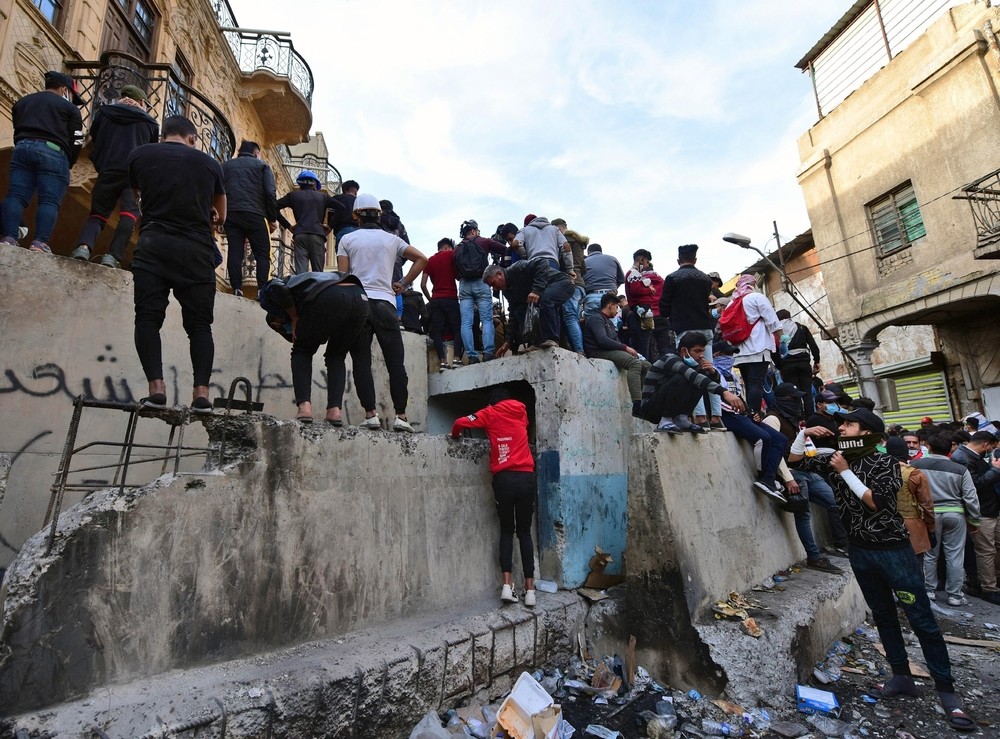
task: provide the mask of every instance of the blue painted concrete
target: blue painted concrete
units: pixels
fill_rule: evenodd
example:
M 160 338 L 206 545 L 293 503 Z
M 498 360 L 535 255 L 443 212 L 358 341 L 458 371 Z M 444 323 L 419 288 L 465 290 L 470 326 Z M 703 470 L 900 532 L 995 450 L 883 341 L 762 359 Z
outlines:
M 626 545 L 627 498 L 627 474 L 560 475 L 558 451 L 548 451 L 539 453 L 537 463 L 539 496 L 538 517 L 539 552 L 555 552 L 559 557 L 561 574 L 559 583 L 565 588 L 581 587 L 589 572 L 589 563 L 596 545 L 613 556 L 614 562 L 605 570 L 611 574 L 620 573 L 623 553 Z

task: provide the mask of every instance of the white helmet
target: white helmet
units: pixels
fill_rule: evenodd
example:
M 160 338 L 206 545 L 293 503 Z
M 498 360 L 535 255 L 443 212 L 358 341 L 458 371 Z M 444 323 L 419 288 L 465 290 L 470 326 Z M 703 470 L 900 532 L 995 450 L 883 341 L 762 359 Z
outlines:
M 356 196 L 353 208 L 354 212 L 365 210 L 381 211 L 381 208 L 378 199 L 373 195 L 366 193 L 361 193 Z

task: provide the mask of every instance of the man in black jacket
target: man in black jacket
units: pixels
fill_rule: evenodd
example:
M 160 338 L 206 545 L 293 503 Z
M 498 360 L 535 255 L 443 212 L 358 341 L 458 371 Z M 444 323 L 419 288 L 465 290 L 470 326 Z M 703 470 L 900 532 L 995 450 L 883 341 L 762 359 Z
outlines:
M 238 156 L 225 162 L 222 166 L 229 205 L 229 212 L 225 227 L 228 248 L 227 271 L 234 294 L 242 296 L 243 278 L 244 243 L 248 240 L 256 263 L 256 275 L 258 287 L 268 280 L 270 272 L 270 236 L 277 228 L 276 186 L 272 170 L 260 157 L 261 148 L 256 142 L 243 141 L 240 146 Z
M 642 384 L 651 365 L 648 361 L 639 358 L 638 352 L 633 348 L 621 342 L 612 321 L 619 312 L 618 296 L 606 292 L 601 298 L 599 311 L 587 318 L 583 335 L 584 350 L 587 357 L 609 360 L 626 373 L 629 391 L 633 404 L 632 413 L 638 416 L 642 397 Z
M 58 215 L 60 205 L 69 184 L 69 171 L 77 159 L 82 142 L 82 117 L 78 108 L 85 103 L 77 93 L 74 79 L 60 72 L 50 71 L 45 73 L 45 90 L 27 95 L 13 104 L 12 115 L 14 148 L 10 161 L 8 192 L 1 206 L 4 244 L 18 246 L 18 233 L 24 210 L 37 191 L 38 199 L 34 238 L 30 247 L 32 251 L 51 254 L 49 243 Z
M 324 269 L 326 256 L 326 241 L 327 231 L 324 223 L 327 211 L 344 207 L 321 190 L 321 183 L 316 174 L 309 170 L 302 170 L 295 181 L 299 188 L 290 192 L 277 201 L 277 219 L 283 227 L 293 231 L 293 241 L 295 272 L 301 274 L 310 270 L 321 273 Z M 283 217 L 280 210 L 291 207 L 296 222 L 294 227 Z
M 792 320 L 790 312 L 786 309 L 776 310 L 776 316 L 782 323 L 782 349 L 785 353 L 780 357 L 779 366 L 783 381 L 793 383 L 804 395 L 805 412 L 808 417 L 813 411 L 812 378 L 814 373 L 819 371 L 820 353 L 818 345 L 807 327 Z M 810 354 L 812 359 L 810 364 Z
M 341 184 L 341 193 L 333 196 L 334 200 L 341 204 L 342 209 L 331 211 L 328 220 L 328 224 L 336 239 L 335 252 L 339 247 L 339 242 L 343 236 L 360 227 L 353 218 L 354 204 L 360 188 L 359 183 L 353 180 L 347 180 Z
M 158 124 L 147 112 L 145 92 L 133 84 L 122 87 L 117 103 L 101 106 L 96 113 L 90 131 L 92 143 L 90 157 L 99 175 L 93 189 L 90 214 L 77 239 L 78 245 L 70 257 L 83 261 L 89 261 L 97 239 L 104 228 L 116 205 L 120 203 L 118 224 L 113 235 L 108 253 L 101 257 L 99 264 L 115 269 L 124 260 L 126 249 L 139 216 L 139 208 L 133 191 L 128 182 L 127 160 L 132 151 L 143 145 L 157 142 L 159 133 Z
M 959 446 L 951 455 L 951 461 L 961 464 L 969 470 L 980 502 L 980 527 L 971 537 L 975 550 L 981 597 L 992 604 L 1000 605 L 1000 591 L 997 586 L 998 536 L 997 525 L 1000 514 L 1000 496 L 997 491 L 997 486 L 1000 482 L 1000 459 L 992 458 L 989 463 L 982 456 L 988 453 L 995 442 L 993 435 L 985 431 L 976 431 L 970 441 Z
M 542 341 L 537 348 L 552 348 L 558 346 L 562 306 L 574 293 L 574 284 L 566 273 L 552 269 L 546 257 L 537 257 L 530 259 L 522 260 L 505 269 L 497 265 L 487 266 L 481 281 L 495 290 L 502 290 L 510 305 L 511 321 L 511 332 L 514 339 L 507 342 L 497 350 L 496 355 L 501 356 L 509 349 L 519 345 L 529 304 L 537 304 L 539 308 Z

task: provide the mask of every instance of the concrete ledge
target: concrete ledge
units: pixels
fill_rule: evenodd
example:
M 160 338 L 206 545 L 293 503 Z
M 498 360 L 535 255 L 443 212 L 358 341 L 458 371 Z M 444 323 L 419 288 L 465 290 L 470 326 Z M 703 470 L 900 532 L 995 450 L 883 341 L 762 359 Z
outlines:
M 141 736 L 148 732 L 198 722 L 218 729 L 225 709 L 227 737 L 289 736 L 356 736 L 369 738 L 405 736 L 420 715 L 449 706 L 466 697 L 490 702 L 507 693 L 522 670 L 530 669 L 571 650 L 588 611 L 584 601 L 573 593 L 539 594 L 538 607 L 471 608 L 462 616 L 430 616 L 401 620 L 387 627 L 208 667 L 167 673 L 132 683 L 107 685 L 80 699 L 41 711 L 14 716 L 0 723 L 0 735 L 9 736 L 22 729 L 34 735 L 89 736 L 91 728 L 99 727 L 110 736 Z

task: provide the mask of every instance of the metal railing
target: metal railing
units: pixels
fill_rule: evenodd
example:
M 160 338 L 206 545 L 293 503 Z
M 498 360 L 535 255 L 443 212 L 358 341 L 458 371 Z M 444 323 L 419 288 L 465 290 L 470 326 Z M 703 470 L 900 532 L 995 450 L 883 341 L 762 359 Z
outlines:
M 342 177 L 338 169 L 331 164 L 327 158 L 312 154 L 297 156 L 292 154 L 286 145 L 279 145 L 277 148 L 278 154 L 287 171 L 290 178 L 294 181 L 302 170 L 311 170 L 318 175 L 325 190 L 331 195 L 341 193 Z
M 976 227 L 977 233 L 977 249 L 1000 249 L 1000 168 L 963 187 L 961 194 L 955 195 L 954 199 L 966 200 L 969 204 Z
M 67 63 L 78 85 L 78 92 L 87 102 L 81 109 L 85 130 L 89 128 L 98 109 L 103 105 L 114 103 L 120 98 L 122 88 L 127 85 L 135 85 L 147 93 L 150 116 L 160 121 L 171 115 L 182 115 L 192 121 L 198 132 L 198 148 L 221 162 L 230 158 L 235 150 L 235 135 L 227 119 L 208 98 L 179 79 L 169 64 L 148 64 L 124 52 L 112 51 L 102 55 L 98 61 L 71 62 Z
M 210 0 L 218 24 L 229 45 L 241 71 L 248 74 L 261 70 L 266 70 L 278 76 L 287 78 L 295 89 L 299 91 L 310 105 L 314 86 L 313 75 L 307 62 L 295 50 L 291 40 L 287 34 L 275 32 L 240 28 L 228 0 Z

